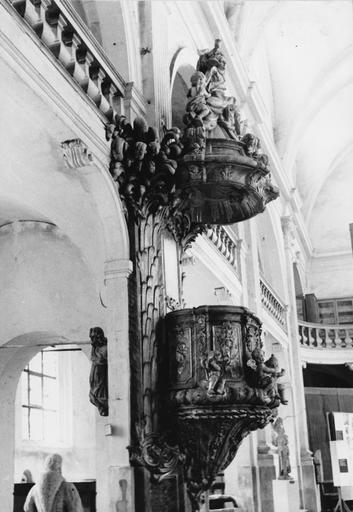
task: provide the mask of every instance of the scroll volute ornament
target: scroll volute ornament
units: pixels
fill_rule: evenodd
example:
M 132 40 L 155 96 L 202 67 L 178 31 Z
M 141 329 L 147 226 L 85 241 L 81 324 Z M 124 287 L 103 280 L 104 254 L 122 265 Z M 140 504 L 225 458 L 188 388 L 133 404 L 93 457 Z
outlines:
M 265 426 L 268 422 L 273 420 L 273 409 L 277 407 L 281 400 L 277 387 L 277 378 L 284 373 L 278 369 L 278 363 L 273 356 L 265 363 L 262 348 L 260 321 L 245 308 L 232 306 L 203 306 L 193 309 L 187 309 L 170 312 L 166 317 L 168 348 L 169 386 L 166 398 L 171 416 L 175 425 L 174 430 L 180 449 L 185 454 L 184 475 L 193 509 L 198 510 L 203 492 L 209 489 L 217 474 L 225 469 L 233 459 L 243 438 L 251 431 Z

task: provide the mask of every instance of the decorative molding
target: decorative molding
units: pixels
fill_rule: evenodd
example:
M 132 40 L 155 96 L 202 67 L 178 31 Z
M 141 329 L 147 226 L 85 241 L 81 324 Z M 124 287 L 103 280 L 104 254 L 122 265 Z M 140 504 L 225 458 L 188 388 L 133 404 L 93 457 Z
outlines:
M 132 261 L 128 260 L 107 260 L 104 265 L 104 279 L 106 280 L 118 278 L 126 278 L 130 275 L 133 270 L 133 265 Z
M 62 153 L 63 151 L 63 156 L 66 166 L 71 169 L 75 169 L 91 165 L 93 164 L 93 156 L 81 139 L 73 139 L 71 140 L 67 140 L 61 143 Z

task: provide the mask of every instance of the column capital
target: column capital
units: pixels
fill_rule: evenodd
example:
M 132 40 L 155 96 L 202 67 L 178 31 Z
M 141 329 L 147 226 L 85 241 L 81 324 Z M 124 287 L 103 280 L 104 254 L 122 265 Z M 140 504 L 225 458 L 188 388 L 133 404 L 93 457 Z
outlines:
M 107 260 L 104 265 L 104 274 L 105 280 L 119 278 L 127 278 L 131 273 L 133 269 L 133 263 L 129 260 L 123 259 L 119 260 L 118 258 L 113 260 Z

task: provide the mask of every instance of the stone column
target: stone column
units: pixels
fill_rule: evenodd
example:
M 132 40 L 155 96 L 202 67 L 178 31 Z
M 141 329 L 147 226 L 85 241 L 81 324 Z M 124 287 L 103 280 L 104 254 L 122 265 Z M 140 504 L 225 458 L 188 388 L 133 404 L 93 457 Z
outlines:
M 109 417 L 98 417 L 97 422 L 97 512 L 134 512 L 135 508 L 134 499 L 134 491 L 133 470 L 129 462 L 129 454 L 127 448 L 130 443 L 130 376 L 129 343 L 128 280 L 133 265 L 127 260 L 110 260 L 105 263 L 105 293 L 104 302 L 107 309 L 105 334 L 108 340 L 108 378 L 109 400 Z
M 291 369 L 292 382 L 296 382 L 293 388 L 293 401 L 294 419 L 297 433 L 296 437 L 297 449 L 298 473 L 300 492 L 301 507 L 311 512 L 315 512 L 320 510 L 313 460 L 312 455 L 309 449 L 306 411 L 304 387 L 298 333 L 298 323 L 295 292 L 293 268 L 293 264 L 295 257 L 295 227 L 291 216 L 286 216 L 281 219 L 284 238 L 286 261 L 287 284 L 289 304 L 288 325 L 288 334 L 291 341 L 289 348 L 289 361 Z
M 257 443 L 258 436 L 260 431 L 256 432 L 251 432 L 249 436 L 243 440 L 238 453 L 233 461 L 225 471 L 226 493 L 230 492 L 237 498 L 243 510 L 247 512 L 265 512 L 266 509 L 261 509 L 262 487 L 258 456 Z M 255 220 L 251 220 L 242 224 L 242 232 L 244 239 L 242 242 L 242 259 L 241 263 L 242 267 L 242 273 L 243 295 L 242 305 L 248 308 L 258 316 L 260 312 L 261 301 L 259 285 L 259 269 L 257 253 L 257 237 Z

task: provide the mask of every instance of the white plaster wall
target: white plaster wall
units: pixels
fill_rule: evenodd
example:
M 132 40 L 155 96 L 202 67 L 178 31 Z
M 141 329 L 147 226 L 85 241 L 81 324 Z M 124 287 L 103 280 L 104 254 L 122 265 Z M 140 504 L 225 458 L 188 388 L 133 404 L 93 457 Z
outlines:
M 189 308 L 205 305 L 211 305 L 228 304 L 241 305 L 239 301 L 239 296 L 233 295 L 228 297 L 222 301 L 215 295 L 215 289 L 223 287 L 227 290 L 227 283 L 223 282 L 214 275 L 196 256 L 192 261 L 193 262 L 183 268 L 184 279 L 183 280 L 183 297 L 185 301 L 185 306 Z
M 308 288 L 310 293 L 314 293 L 318 299 L 333 298 L 338 298 L 342 297 L 353 296 L 353 258 L 352 254 L 348 253 L 340 256 L 336 255 L 321 257 L 314 257 L 308 269 Z
M 51 225 L 34 222 L 19 222 L 2 227 L 0 231 L 0 258 L 2 263 L 0 271 L 0 287 L 7 292 L 0 294 L 0 305 L 5 321 L 2 325 L 1 344 L 23 334 L 38 331 L 51 331 L 72 341 L 87 339 L 89 326 L 93 323 L 98 325 L 102 324 L 103 310 L 94 281 L 79 251 Z

